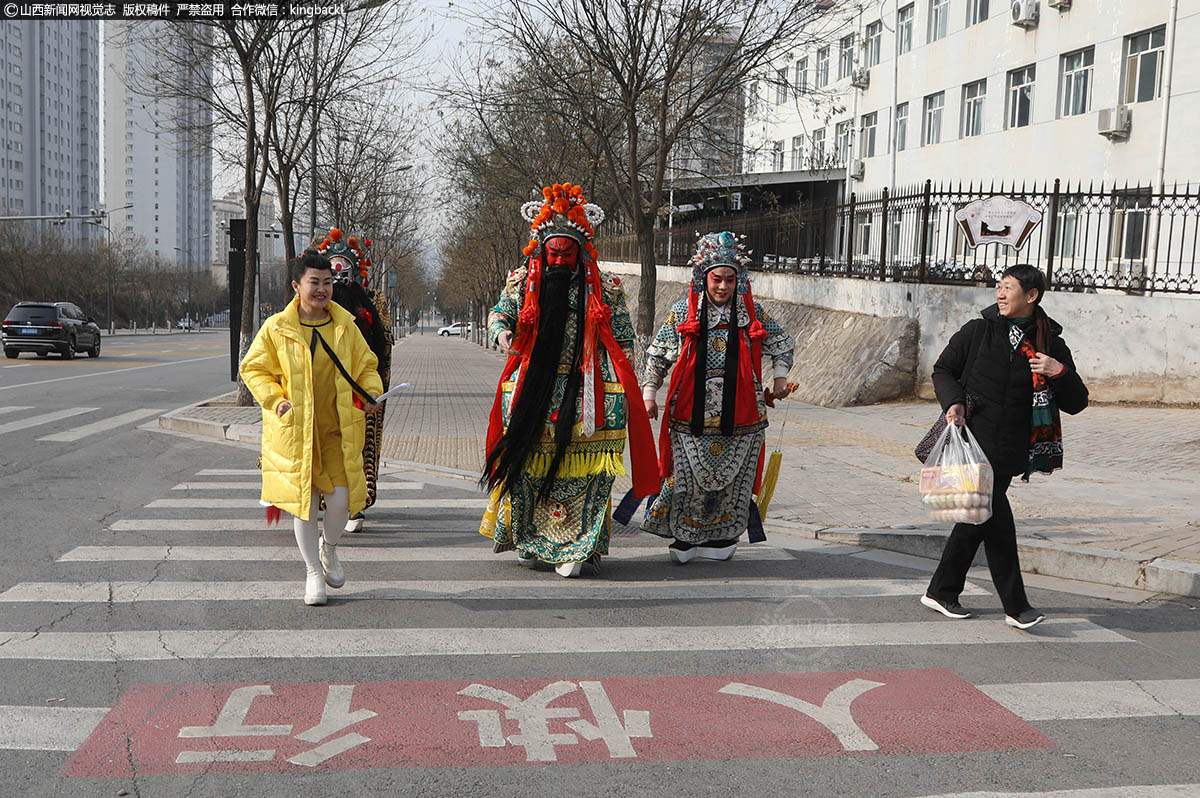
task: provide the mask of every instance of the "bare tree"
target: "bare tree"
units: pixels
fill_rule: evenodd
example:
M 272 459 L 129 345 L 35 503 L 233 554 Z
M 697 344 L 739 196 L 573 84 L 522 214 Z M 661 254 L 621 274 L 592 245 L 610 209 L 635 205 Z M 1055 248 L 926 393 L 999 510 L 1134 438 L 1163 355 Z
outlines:
M 521 53 L 538 79 L 535 93 L 478 98 L 494 104 L 522 102 L 575 121 L 597 149 L 596 159 L 615 192 L 619 208 L 639 242 L 641 269 L 639 312 L 635 324 L 641 345 L 653 334 L 656 269 L 654 254 L 655 221 L 665 201 L 664 183 L 677 145 L 708 120 L 728 115 L 730 104 L 737 105 L 742 87 L 781 51 L 806 45 L 815 35 L 807 26 L 819 14 L 813 0 L 506 0 L 507 16 L 486 21 L 503 51 Z
M 313 145 L 323 132 L 339 136 L 359 129 L 364 115 L 377 115 L 379 97 L 389 95 L 415 68 L 415 62 L 428 36 L 412 35 L 417 8 L 412 0 L 388 3 L 364 3 L 351 13 L 328 19 L 315 19 L 304 26 L 305 42 L 299 48 L 310 53 L 301 63 L 275 59 L 285 51 L 268 48 L 263 90 L 272 82 L 268 75 L 277 74 L 284 84 L 269 142 L 269 172 L 279 199 L 280 220 L 285 239 L 285 255 L 289 260 L 295 256 L 296 211 L 313 176 Z

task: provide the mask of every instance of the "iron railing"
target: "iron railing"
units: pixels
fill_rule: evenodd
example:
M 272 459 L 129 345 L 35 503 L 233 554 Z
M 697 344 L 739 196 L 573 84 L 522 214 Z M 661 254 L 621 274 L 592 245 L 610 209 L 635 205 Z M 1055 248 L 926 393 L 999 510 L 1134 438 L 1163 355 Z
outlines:
M 774 211 L 735 212 L 674 225 L 672 230 L 658 229 L 655 242 L 656 262 L 683 266 L 690 257 L 696 235 L 724 229 L 745 235 L 757 268 L 768 271 L 892 281 L 943 283 L 993 283 L 1008 265 L 1030 262 L 1045 271 L 1052 289 L 1083 291 L 1113 289 L 1134 292 L 1200 293 L 1197 265 L 1200 242 L 1200 185 L 1157 192 L 1147 187 L 1074 186 L 1056 181 L 1038 186 L 935 185 L 930 181 L 892 193 L 851 194 L 849 202 L 799 205 Z M 970 247 L 953 214 L 971 201 L 999 194 L 1027 202 L 1044 216 L 1022 251 L 996 246 Z M 638 262 L 637 239 L 631 234 L 598 239 L 602 258 Z

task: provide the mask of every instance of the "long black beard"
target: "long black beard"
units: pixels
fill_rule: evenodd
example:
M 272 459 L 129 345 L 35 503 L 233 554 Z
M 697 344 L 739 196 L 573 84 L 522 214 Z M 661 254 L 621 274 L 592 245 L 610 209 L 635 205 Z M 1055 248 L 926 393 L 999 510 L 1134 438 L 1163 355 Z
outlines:
M 724 365 L 722 399 L 719 426 L 722 435 L 732 435 L 735 420 L 737 380 L 740 350 L 740 330 L 737 309 L 737 298 L 736 294 L 729 299 L 728 325 Z M 700 326 L 696 349 L 696 357 L 694 366 L 693 405 L 689 428 L 693 436 L 701 436 L 704 430 L 707 378 L 709 299 L 706 291 L 702 296 L 700 312 Z
M 555 425 L 555 451 L 538 493 L 540 500 L 548 498 L 554 483 L 554 478 L 570 440 L 576 414 L 576 403 L 582 383 L 580 364 L 584 318 L 583 270 L 548 269 L 543 272 L 537 337 L 516 401 L 511 409 L 508 428 L 489 453 L 481 481 L 490 491 L 500 485 L 505 494 L 523 470 L 527 460 L 542 438 L 548 410 L 553 397 L 567 324 L 572 318 L 569 302 L 572 281 L 578 286 L 580 310 L 574 314 L 576 332 L 571 360 L 572 367 L 568 376 Z

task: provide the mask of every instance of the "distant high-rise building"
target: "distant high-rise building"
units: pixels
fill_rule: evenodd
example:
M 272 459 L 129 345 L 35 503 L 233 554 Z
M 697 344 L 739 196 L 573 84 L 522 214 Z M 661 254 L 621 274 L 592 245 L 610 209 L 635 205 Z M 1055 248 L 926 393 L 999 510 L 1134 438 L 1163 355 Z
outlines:
M 183 54 L 197 50 L 186 36 L 205 34 L 199 25 L 191 35 L 162 23 L 132 23 L 105 22 L 105 155 L 105 203 L 112 212 L 108 223 L 114 234 L 123 237 L 140 237 L 159 262 L 183 268 L 207 269 L 213 245 L 211 239 L 212 182 L 211 109 L 199 94 L 211 82 L 198 76 L 192 89 L 153 94 L 154 76 L 177 67 Z M 173 78 L 169 82 L 177 89 L 185 80 Z
M 99 25 L 89 21 L 4 21 L 0 25 L 0 121 L 0 215 L 86 214 L 99 205 Z M 99 228 L 76 220 L 60 227 L 61 233 L 72 244 L 99 240 Z

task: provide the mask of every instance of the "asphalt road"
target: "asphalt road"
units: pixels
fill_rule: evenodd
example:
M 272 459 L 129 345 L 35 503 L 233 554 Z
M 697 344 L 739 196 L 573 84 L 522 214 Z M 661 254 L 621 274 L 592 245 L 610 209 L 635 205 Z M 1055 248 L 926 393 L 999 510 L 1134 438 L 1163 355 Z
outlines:
M 1030 598 L 1052 617 L 1032 634 L 1006 628 L 987 577 L 973 578 L 964 603 L 982 611 L 975 621 L 946 621 L 915 603 L 928 574 L 926 562 L 814 542 L 779 531 L 725 563 L 669 564 L 657 538 L 617 535 L 601 575 L 572 580 L 519 567 L 511 555 L 494 556 L 476 530 L 482 498 L 466 480 L 414 470 L 389 471 L 364 533 L 344 538 L 347 584 L 319 609 L 302 605 L 303 572 L 288 528 L 267 528 L 259 506 L 252 448 L 147 430 L 159 412 L 228 391 L 227 337 L 201 334 L 107 339 L 100 360 L 18 360 L 0 366 L 0 541 L 0 796 L 111 796 L 538 795 L 697 795 L 923 796 L 1087 790 L 1070 798 L 1200 796 L 1200 613 L 1196 602 L 1167 598 L 1119 602 L 1085 587 L 1034 578 Z

